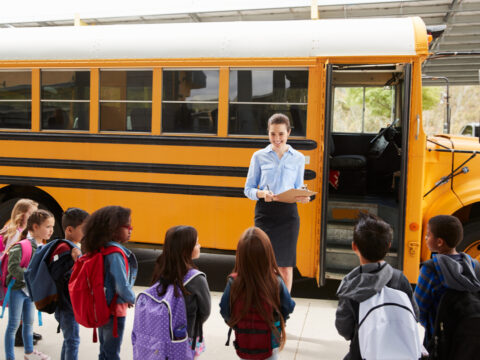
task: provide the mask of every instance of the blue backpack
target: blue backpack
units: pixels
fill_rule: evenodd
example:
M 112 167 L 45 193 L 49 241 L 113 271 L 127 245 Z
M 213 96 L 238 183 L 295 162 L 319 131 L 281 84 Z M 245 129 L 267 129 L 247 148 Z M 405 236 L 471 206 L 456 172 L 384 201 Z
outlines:
M 169 285 L 166 292 L 163 296 L 158 296 L 157 290 L 158 282 L 151 287 L 138 295 L 135 306 L 135 314 L 132 334 L 133 356 L 134 360 L 166 359 L 173 360 L 193 360 L 194 356 L 194 351 L 190 345 L 187 332 L 187 317 L 184 296 L 174 297 L 174 285 Z M 201 275 L 205 276 L 205 274 L 195 269 L 190 269 L 185 276 L 183 280 L 184 287 L 195 277 Z
M 30 298 L 34 303 L 38 311 L 49 313 L 54 313 L 61 299 L 61 295 L 57 286 L 57 282 L 50 270 L 50 259 L 51 255 L 59 244 L 63 242 L 67 243 L 71 249 L 78 246 L 67 240 L 63 239 L 56 239 L 38 248 L 33 257 L 24 275 Z M 73 265 L 73 260 L 69 251 L 56 256 L 55 262 L 63 262 L 68 266 L 63 273 L 69 274 Z

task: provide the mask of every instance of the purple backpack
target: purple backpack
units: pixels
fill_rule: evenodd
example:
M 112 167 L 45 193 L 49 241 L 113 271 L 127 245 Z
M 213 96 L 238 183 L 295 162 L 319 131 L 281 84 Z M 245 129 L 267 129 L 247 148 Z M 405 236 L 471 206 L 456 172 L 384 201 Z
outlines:
M 162 297 L 158 296 L 157 290 L 158 282 L 145 291 L 140 293 L 137 297 L 135 307 L 135 313 L 132 334 L 133 356 L 134 360 L 166 359 L 171 360 L 194 360 L 194 353 L 189 342 L 187 331 L 187 318 L 185 301 L 183 296 L 177 297 L 174 296 L 174 285 L 169 285 L 166 292 Z M 195 269 L 190 269 L 185 276 L 183 280 L 184 287 L 194 278 L 199 275 L 205 276 L 205 274 Z

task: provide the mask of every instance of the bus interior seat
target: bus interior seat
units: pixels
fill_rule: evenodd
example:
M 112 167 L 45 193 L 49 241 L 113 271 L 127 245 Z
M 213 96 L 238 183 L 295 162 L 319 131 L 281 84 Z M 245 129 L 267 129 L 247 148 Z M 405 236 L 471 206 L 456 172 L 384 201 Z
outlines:
M 151 122 L 152 114 L 151 108 L 134 108 L 131 112 L 131 119 L 132 131 L 139 132 L 150 132 L 151 127 L 150 126 Z
M 333 136 L 330 134 L 330 169 L 339 171 L 338 188 L 334 188 L 330 187 L 333 193 L 353 195 L 365 195 L 367 191 L 367 160 L 366 156 L 359 154 L 341 154 L 335 155 L 335 146 Z

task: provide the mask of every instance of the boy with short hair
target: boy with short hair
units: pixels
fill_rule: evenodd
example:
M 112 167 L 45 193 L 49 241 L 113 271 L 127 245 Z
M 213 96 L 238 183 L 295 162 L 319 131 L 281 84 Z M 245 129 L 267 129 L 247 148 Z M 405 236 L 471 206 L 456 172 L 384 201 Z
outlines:
M 401 271 L 395 269 L 385 262 L 384 259 L 390 247 L 393 237 L 393 232 L 391 226 L 378 217 L 370 214 L 360 213 L 358 222 L 354 228 L 352 248 L 360 260 L 360 265 L 344 277 L 337 291 L 339 301 L 336 313 L 335 325 L 339 334 L 343 336 L 346 340 L 350 340 L 350 349 L 344 360 L 361 359 L 357 329 L 359 321 L 359 304 L 380 292 L 386 286 L 406 293 L 412 304 L 415 314 L 419 314 L 414 300 L 411 286 L 408 280 Z
M 61 355 L 61 360 L 78 360 L 78 349 L 80 340 L 79 333 L 79 325 L 76 321 L 74 315 L 68 289 L 68 284 L 74 263 L 81 254 L 80 247 L 80 243 L 83 237 L 83 227 L 89 214 L 84 210 L 77 208 L 69 208 L 64 213 L 62 217 L 62 227 L 65 234 L 65 238 L 77 246 L 72 248 L 67 242 L 60 242 L 53 251 L 50 257 L 50 261 L 49 270 L 56 283 L 59 297 L 58 305 L 55 311 L 55 316 L 63 333 L 64 339 Z M 65 256 L 67 253 L 71 256 Z
M 438 306 L 443 294 L 449 289 L 461 291 L 474 292 L 480 291 L 480 267 L 478 261 L 473 259 L 467 254 L 457 252 L 456 247 L 463 238 L 463 226 L 458 218 L 448 215 L 438 215 L 430 219 L 427 226 L 426 243 L 428 247 L 433 254 L 431 259 L 423 263 L 420 272 L 415 291 L 415 298 L 420 310 L 420 323 L 425 327 L 425 344 L 428 344 L 433 334 Z

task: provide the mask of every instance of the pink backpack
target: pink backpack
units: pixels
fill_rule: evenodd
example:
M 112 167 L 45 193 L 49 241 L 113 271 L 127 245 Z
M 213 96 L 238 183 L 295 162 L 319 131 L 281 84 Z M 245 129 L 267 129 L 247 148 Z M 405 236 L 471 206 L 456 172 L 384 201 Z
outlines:
M 15 281 L 13 277 L 9 284 L 6 283 L 8 272 L 8 264 L 9 252 L 12 247 L 18 244 L 22 245 L 21 246 L 22 256 L 20 266 L 21 267 L 26 269 L 28 267 L 30 260 L 32 256 L 32 246 L 30 240 L 25 239 L 14 244 L 6 251 L 0 256 L 0 305 L 2 305 L 2 311 L 0 315 L 0 318 L 3 318 L 5 309 L 8 305 L 11 289 Z

